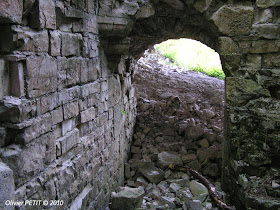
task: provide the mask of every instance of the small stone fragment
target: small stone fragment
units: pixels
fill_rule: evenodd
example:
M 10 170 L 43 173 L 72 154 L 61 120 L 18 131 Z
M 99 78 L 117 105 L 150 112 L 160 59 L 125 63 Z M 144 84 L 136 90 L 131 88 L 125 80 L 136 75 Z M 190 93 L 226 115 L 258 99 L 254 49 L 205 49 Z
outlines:
M 158 183 L 162 180 L 164 176 L 164 172 L 160 169 L 154 166 L 152 163 L 146 162 L 139 168 L 139 170 L 143 176 L 147 178 L 150 182 L 158 184 L 156 183 Z
M 174 164 L 182 166 L 183 164 L 183 163 L 180 157 L 177 153 L 173 152 L 169 152 L 165 151 L 166 152 L 160 152 L 162 153 L 158 154 L 158 159 L 157 166 L 161 168 L 162 169 L 164 169 L 168 167 L 171 163 L 176 163 Z
M 115 210 L 120 210 L 125 209 L 130 210 L 134 210 L 141 207 L 142 201 L 143 203 L 144 191 L 141 189 L 137 188 L 121 187 L 119 192 L 118 193 L 114 192 L 111 195 L 112 199 L 112 203 L 111 204 L 110 209 Z

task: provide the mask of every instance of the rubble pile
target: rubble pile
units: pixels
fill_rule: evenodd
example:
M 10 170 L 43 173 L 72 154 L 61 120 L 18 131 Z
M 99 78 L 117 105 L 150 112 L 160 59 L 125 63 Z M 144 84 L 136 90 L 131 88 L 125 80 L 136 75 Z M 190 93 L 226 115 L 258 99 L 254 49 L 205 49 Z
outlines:
M 139 187 L 146 192 L 142 205 L 142 209 L 174 209 L 178 208 L 189 209 L 214 209 L 207 189 L 205 186 L 193 179 L 187 173 L 171 171 L 168 167 L 172 162 L 182 167 L 186 165 L 199 172 L 210 180 L 216 185 L 217 189 L 221 191 L 220 183 L 223 134 L 223 114 L 224 90 L 223 81 L 206 76 L 200 73 L 184 71 L 184 69 L 172 66 L 166 64 L 164 60 L 157 55 L 153 54 L 146 54 L 146 57 L 141 59 L 138 63 L 139 68 L 135 76 L 135 83 L 137 91 L 138 102 L 137 109 L 137 121 L 130 152 L 131 152 L 131 158 L 125 166 L 125 170 L 126 186 L 134 188 Z

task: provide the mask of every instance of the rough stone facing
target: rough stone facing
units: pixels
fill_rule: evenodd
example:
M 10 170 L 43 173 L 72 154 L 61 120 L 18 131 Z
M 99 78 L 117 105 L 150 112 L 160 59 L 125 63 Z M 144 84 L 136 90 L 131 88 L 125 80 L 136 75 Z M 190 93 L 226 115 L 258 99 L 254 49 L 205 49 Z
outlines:
M 5 210 L 10 210 L 15 208 L 12 205 L 8 206 L 6 205 L 6 201 L 13 201 L 14 199 L 14 186 L 13 171 L 3 163 L 1 161 L 0 164 L 0 195 L 1 193 L 0 202 L 0 207 Z
M 220 54 L 226 76 L 226 137 L 223 173 L 224 185 L 228 191 L 247 199 L 236 202 L 248 208 L 261 208 L 267 204 L 259 202 L 249 191 L 244 192 L 241 186 L 236 184 L 240 173 L 246 177 L 255 176 L 262 181 L 268 177 L 277 178 L 273 173 L 276 166 L 275 160 L 279 159 L 279 78 L 279 0 L 237 1 L 185 1 L 126 1 L 92 0 L 80 1 L 40 0 L 36 1 L 10 0 L 2 0 L 0 4 L 0 21 L 1 27 L 0 38 L 0 126 L 6 130 L 5 141 L 1 140 L 0 157 L 14 172 L 16 188 L 15 198 L 20 200 L 35 199 L 64 199 L 65 208 L 71 207 L 71 202 L 84 198 L 80 208 L 104 209 L 108 204 L 111 191 L 123 184 L 124 166 L 132 137 L 135 120 L 136 101 L 132 84 L 134 65 L 134 59 L 139 57 L 143 51 L 154 44 L 170 38 L 186 37 L 199 40 L 218 51 Z M 205 158 L 205 151 L 201 151 L 199 161 Z M 266 186 L 271 197 L 276 192 Z M 206 139 L 211 140 L 210 133 Z M 192 133 L 188 133 L 188 137 L 192 137 Z

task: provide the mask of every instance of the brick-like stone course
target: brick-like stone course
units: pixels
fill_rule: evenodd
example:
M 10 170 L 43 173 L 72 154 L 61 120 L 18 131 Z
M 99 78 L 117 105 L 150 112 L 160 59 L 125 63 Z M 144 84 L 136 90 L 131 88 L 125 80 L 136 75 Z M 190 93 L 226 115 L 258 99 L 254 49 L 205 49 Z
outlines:
M 112 78 L 123 77 L 108 69 L 106 60 L 100 57 L 102 49 L 100 45 L 97 18 L 97 1 L 93 0 L 83 1 L 57 1 L 53 0 L 25 1 L 19 1 L 5 1 L 1 3 L 0 16 L 0 23 L 11 24 L 5 27 L 7 37 L 13 36 L 0 50 L 8 55 L 1 55 L 0 87 L 1 91 L 0 98 L 3 102 L 1 106 L 0 153 L 1 160 L 13 170 L 15 187 L 15 199 L 23 201 L 27 199 L 55 199 L 64 200 L 64 208 L 71 207 L 73 201 L 82 202 L 83 207 L 96 205 L 103 209 L 108 204 L 110 193 L 123 183 L 123 171 L 118 167 L 125 163 L 121 154 L 127 153 L 129 146 L 119 146 L 121 140 L 125 145 L 130 143 L 130 138 L 122 135 L 125 130 L 133 131 L 134 117 L 128 119 L 127 115 L 122 114 L 122 107 L 128 106 L 136 113 L 135 109 L 136 105 L 123 100 L 119 82 L 108 85 Z M 11 73 L 10 79 L 6 81 L 6 72 L 8 65 Z M 114 106 L 119 106 L 118 112 L 113 115 Z M 128 72 L 126 77 L 131 77 L 132 73 Z M 7 85 L 11 87 L 6 89 L 1 88 Z M 122 119 L 121 123 L 113 118 Z M 115 94 L 108 93 L 115 90 Z M 119 166 L 114 168 L 115 163 Z
M 226 137 L 223 173 L 224 184 L 230 191 L 247 198 L 245 191 L 236 183 L 240 173 L 247 177 L 256 176 L 264 180 L 266 171 L 273 171 L 276 166 L 275 159 L 279 158 L 279 80 L 279 53 L 280 49 L 279 30 L 279 0 L 238 1 L 183 1 L 179 0 L 149 1 L 70 0 L 66 1 L 58 0 L 5 0 L 0 2 L 0 120 L 3 133 L 0 143 L 0 158 L 13 170 L 16 190 L 15 200 L 38 199 L 57 199 L 64 200 L 65 209 L 80 199 L 85 199 L 82 208 L 101 209 L 108 205 L 110 193 L 124 182 L 124 167 L 135 121 L 136 107 L 133 85 L 134 58 L 138 58 L 144 50 L 157 43 L 167 39 L 185 37 L 200 40 L 220 53 L 224 71 L 226 75 Z M 242 202 L 248 208 L 262 208 L 264 204 L 258 203 L 254 197 Z

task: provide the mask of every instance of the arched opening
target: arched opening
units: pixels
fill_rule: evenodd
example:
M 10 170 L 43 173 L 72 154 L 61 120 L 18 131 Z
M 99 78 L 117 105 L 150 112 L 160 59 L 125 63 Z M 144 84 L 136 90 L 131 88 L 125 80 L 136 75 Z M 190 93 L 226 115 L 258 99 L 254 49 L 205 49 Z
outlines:
M 187 70 L 190 66 L 195 68 L 197 63 L 190 63 L 184 67 L 176 65 L 177 57 L 183 59 L 179 51 L 177 56 L 172 63 L 158 51 L 158 45 L 150 49 L 145 51 L 144 55 L 137 61 L 138 67 L 134 77 L 135 92 L 137 99 L 137 117 L 135 129 L 130 151 L 131 155 L 126 166 L 126 186 L 135 187 L 142 186 L 145 190 L 144 201 L 143 208 L 157 208 L 161 207 L 176 208 L 183 208 L 184 205 L 192 205 L 192 201 L 203 195 L 197 195 L 188 198 L 189 202 L 177 195 L 189 189 L 193 196 L 196 189 L 196 182 L 187 173 L 172 171 L 167 166 L 172 162 L 174 162 L 182 167 L 188 166 L 197 171 L 216 185 L 217 189 L 221 190 L 222 146 L 224 139 L 223 132 L 224 102 L 224 81 L 216 78 L 210 77 L 204 73 Z M 168 52 L 173 55 L 176 47 L 176 41 L 181 45 L 187 43 L 190 51 L 198 57 L 199 50 L 205 50 L 206 46 L 193 40 L 168 40 L 164 42 L 162 47 L 166 47 L 164 52 Z M 204 197 L 195 205 L 207 207 L 216 205 L 211 200 Z M 175 180 L 184 180 L 185 184 L 180 182 L 176 183 L 177 193 L 172 188 L 174 184 Z M 192 57 L 191 52 L 185 50 L 186 57 Z M 190 45 L 194 45 L 194 48 L 202 47 L 195 52 Z M 173 50 L 165 46 L 172 43 Z M 218 55 L 216 62 L 221 62 Z M 186 182 L 190 182 L 190 185 L 185 186 Z M 206 66 L 206 57 L 203 62 Z M 176 197 L 178 202 L 173 202 Z M 154 187 L 147 187 L 152 184 Z M 157 197 L 152 193 L 157 193 Z M 202 63 L 198 63 L 203 67 Z M 179 63 L 183 65 L 186 63 Z

